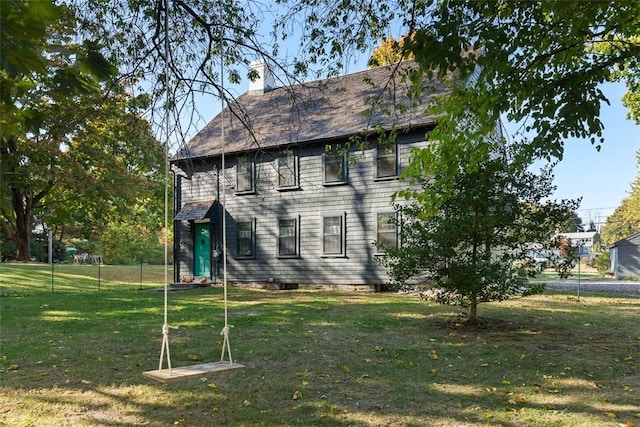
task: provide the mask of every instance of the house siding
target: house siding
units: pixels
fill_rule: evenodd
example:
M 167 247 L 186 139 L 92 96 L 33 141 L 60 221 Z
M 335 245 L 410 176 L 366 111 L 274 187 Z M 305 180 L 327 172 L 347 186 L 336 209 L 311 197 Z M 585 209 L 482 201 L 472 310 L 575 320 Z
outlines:
M 225 201 L 224 206 L 227 217 L 228 281 L 241 283 L 258 282 L 271 282 L 284 284 L 341 285 L 380 285 L 389 281 L 386 271 L 376 260 L 376 249 L 373 244 L 376 239 L 376 212 L 392 210 L 391 199 L 394 192 L 406 188 L 408 184 L 397 179 L 375 180 L 375 146 L 364 150 L 354 148 L 350 150 L 347 170 L 348 184 L 323 185 L 323 162 L 324 144 L 308 144 L 292 147 L 298 158 L 298 188 L 284 191 L 278 188 L 277 151 L 255 153 L 255 191 L 250 194 L 236 194 L 234 190 L 235 182 L 235 155 L 226 158 Z M 183 178 L 179 190 L 182 203 L 215 197 L 222 204 L 222 196 L 218 191 L 216 170 L 220 167 L 219 158 L 212 158 L 198 170 L 191 170 L 189 179 Z M 322 218 L 326 215 L 344 215 L 345 253 L 341 256 L 322 256 Z M 299 255 L 294 258 L 277 257 L 278 239 L 278 219 L 295 218 L 298 222 Z M 255 251 L 253 259 L 236 257 L 236 224 L 241 221 L 255 221 Z M 399 171 L 407 165 L 411 149 L 426 146 L 425 130 L 398 137 L 398 153 Z M 193 268 L 192 249 L 186 245 L 180 247 L 176 256 L 181 276 L 189 275 Z M 215 245 L 222 246 L 221 207 L 213 220 Z M 176 238 L 186 244 L 190 231 L 189 224 L 183 221 L 175 224 Z
M 637 233 L 619 241 L 612 245 L 610 252 L 612 267 L 612 272 L 617 279 L 640 278 L 640 233 Z

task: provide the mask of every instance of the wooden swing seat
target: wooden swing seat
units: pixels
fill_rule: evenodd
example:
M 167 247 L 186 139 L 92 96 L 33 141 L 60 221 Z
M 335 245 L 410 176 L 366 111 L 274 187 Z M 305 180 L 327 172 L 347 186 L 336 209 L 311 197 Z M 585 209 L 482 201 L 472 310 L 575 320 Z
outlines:
M 174 368 L 170 369 L 163 369 L 143 372 L 143 376 L 165 383 L 170 383 L 188 379 L 198 378 L 206 376 L 207 374 L 243 368 L 246 366 L 226 361 L 220 361 L 218 362 L 213 362 Z

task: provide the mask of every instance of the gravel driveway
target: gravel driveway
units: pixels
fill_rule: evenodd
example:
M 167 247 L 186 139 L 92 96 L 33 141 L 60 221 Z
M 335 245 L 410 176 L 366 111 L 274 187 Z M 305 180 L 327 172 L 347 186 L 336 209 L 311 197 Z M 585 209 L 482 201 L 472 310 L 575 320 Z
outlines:
M 640 282 L 626 281 L 622 281 L 611 279 L 589 279 L 583 280 L 571 279 L 569 280 L 555 280 L 546 282 L 546 288 L 561 291 L 568 291 L 584 293 L 595 293 L 614 294 L 635 297 L 640 297 Z

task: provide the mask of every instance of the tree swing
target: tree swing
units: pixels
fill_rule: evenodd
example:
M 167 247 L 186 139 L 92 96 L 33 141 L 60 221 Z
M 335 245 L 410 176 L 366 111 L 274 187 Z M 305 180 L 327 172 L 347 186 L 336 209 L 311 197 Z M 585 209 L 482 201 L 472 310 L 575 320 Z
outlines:
M 171 326 L 168 322 L 168 295 L 169 291 L 168 278 L 168 243 L 165 235 L 164 299 L 164 321 L 162 329 L 162 341 L 159 365 L 157 370 L 143 372 L 143 376 L 165 383 L 175 382 L 183 380 L 203 377 L 210 373 L 238 369 L 245 366 L 233 362 L 229 338 L 229 334 L 231 326 L 228 322 L 227 271 L 226 251 L 227 247 L 226 230 L 226 215 L 222 214 L 223 263 L 224 326 L 220 334 L 224 337 L 220 361 L 173 368 L 171 362 L 169 344 L 169 330 L 179 328 L 175 326 Z M 223 59 L 220 63 L 220 75 L 222 83 L 220 91 L 221 107 L 221 144 L 222 148 L 221 161 L 222 178 L 224 183 L 225 166 L 224 127 L 224 98 Z M 170 0 L 165 0 L 165 63 L 166 71 L 169 71 L 168 60 L 169 51 L 168 30 L 168 13 Z M 169 168 L 168 161 L 165 161 L 165 230 L 168 230 L 168 186 Z M 165 158 L 168 159 L 169 131 L 169 116 L 168 111 L 165 115 Z M 225 204 L 225 186 L 222 186 L 222 199 L 223 211 Z M 162 368 L 166 351 L 167 368 Z M 229 359 L 225 361 L 225 349 Z M 167 100 L 167 109 L 172 104 Z M 219 42 L 222 49 L 222 35 Z M 167 88 L 167 98 L 169 98 L 169 92 Z

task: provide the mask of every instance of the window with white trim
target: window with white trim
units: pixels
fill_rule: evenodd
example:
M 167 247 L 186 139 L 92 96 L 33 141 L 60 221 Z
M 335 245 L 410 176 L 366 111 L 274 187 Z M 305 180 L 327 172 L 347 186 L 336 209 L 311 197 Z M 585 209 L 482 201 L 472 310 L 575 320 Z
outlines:
M 398 245 L 398 228 L 396 220 L 397 216 L 396 212 L 390 211 L 385 212 L 378 212 L 376 215 L 376 248 L 379 253 L 383 253 L 387 248 L 396 248 Z
M 338 184 L 342 184 L 347 182 L 347 154 L 343 146 L 337 145 L 328 145 L 323 154 L 323 184 L 327 185 Z
M 239 258 L 255 258 L 255 220 L 250 220 L 248 221 L 238 221 L 236 228 L 236 247 L 237 245 L 236 256 Z
M 345 214 L 332 215 L 324 215 L 322 218 L 322 256 L 333 257 L 345 256 L 346 243 L 345 234 L 346 229 Z
M 297 188 L 298 184 L 298 170 L 297 166 L 298 164 L 297 157 L 293 151 L 294 150 L 286 150 L 281 152 L 277 159 L 278 179 L 278 187 L 281 189 L 288 189 Z
M 278 220 L 278 257 L 296 257 L 299 255 L 298 224 L 298 218 L 284 218 Z
M 249 156 L 242 156 L 238 158 L 236 166 L 236 193 L 250 193 L 254 191 L 254 163 Z
M 394 141 L 382 141 L 384 142 L 379 142 L 376 151 L 376 179 L 392 178 L 398 176 L 397 144 Z

